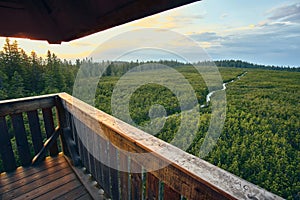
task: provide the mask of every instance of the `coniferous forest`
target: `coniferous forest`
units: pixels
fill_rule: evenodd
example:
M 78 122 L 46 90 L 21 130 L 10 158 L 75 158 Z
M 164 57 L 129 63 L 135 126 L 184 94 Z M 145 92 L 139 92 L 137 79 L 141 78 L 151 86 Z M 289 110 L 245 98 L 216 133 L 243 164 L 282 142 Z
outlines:
M 295 68 L 257 65 L 242 61 L 224 60 L 215 62 L 225 83 L 234 79 L 234 81 L 226 85 L 226 97 L 227 101 L 226 118 L 223 130 L 213 150 L 203 159 L 287 199 L 300 199 L 300 111 L 299 107 L 300 97 L 300 68 Z M 78 70 L 84 62 L 96 66 L 98 65 L 90 59 L 78 60 L 74 63 L 59 59 L 55 54 L 48 51 L 45 58 L 40 58 L 34 51 L 29 55 L 19 47 L 16 41 L 12 42 L 8 38 L 0 54 L 0 100 L 60 92 L 65 92 L 72 94 L 74 81 Z M 181 122 L 180 113 L 181 109 L 175 95 L 169 89 L 157 84 L 148 84 L 138 88 L 131 96 L 129 108 L 131 117 L 136 124 L 142 126 L 148 123 L 150 119 L 148 115 L 151 106 L 157 104 L 162 105 L 165 109 L 168 117 L 164 119 L 158 118 L 154 120 L 167 120 L 162 129 L 156 136 L 168 142 L 172 140 Z M 99 82 L 94 101 L 96 107 L 111 115 L 111 97 L 117 81 L 130 69 L 144 63 L 136 61 L 117 63 L 111 62 Z M 203 79 L 190 64 L 185 64 L 175 61 L 162 61 L 152 62 L 147 63 L 158 63 L 166 65 L 175 69 L 187 79 L 194 90 L 200 106 L 205 103 L 208 90 Z M 211 106 L 206 106 L 200 109 L 200 124 L 196 136 L 185 151 L 198 156 L 200 148 L 208 128 L 211 116 Z M 14 137 L 11 137 L 12 143 L 15 147 Z M 239 79 L 235 78 L 242 74 L 246 74 Z M 197 64 L 205 65 L 205 61 Z M 183 145 L 187 140 L 180 141 Z M 189 132 L 189 127 L 186 127 L 186 132 Z M 2 170 L 0 159 L 0 173 Z

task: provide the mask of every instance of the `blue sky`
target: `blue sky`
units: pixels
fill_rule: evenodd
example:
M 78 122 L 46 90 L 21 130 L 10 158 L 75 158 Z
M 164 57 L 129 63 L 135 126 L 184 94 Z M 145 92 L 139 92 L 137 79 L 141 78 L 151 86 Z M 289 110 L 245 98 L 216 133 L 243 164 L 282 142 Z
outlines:
M 238 59 L 261 64 L 293 66 L 300 66 L 300 1 L 292 0 L 281 1 L 277 0 L 260 0 L 247 1 L 225 0 L 204 0 L 198 2 L 174 9 L 139 20 L 134 21 L 120 26 L 60 45 L 50 45 L 43 41 L 35 41 L 23 39 L 17 39 L 21 48 L 28 52 L 34 50 L 41 56 L 45 56 L 48 49 L 54 52 L 61 58 L 71 59 L 88 57 L 99 45 L 117 35 L 125 32 L 142 28 L 161 28 L 171 30 L 179 33 L 191 38 L 206 51 L 213 60 L 224 59 Z M 0 45 L 3 46 L 4 38 L 0 38 Z M 182 48 L 181 44 L 178 48 Z

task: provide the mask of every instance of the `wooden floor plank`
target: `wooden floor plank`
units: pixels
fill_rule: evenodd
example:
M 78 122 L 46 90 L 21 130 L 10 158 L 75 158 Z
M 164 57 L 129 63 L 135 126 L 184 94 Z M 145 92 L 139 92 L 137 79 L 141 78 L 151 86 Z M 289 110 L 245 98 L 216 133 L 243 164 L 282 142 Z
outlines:
M 74 174 L 69 174 L 56 180 L 48 183 L 40 187 L 34 189 L 29 192 L 23 194 L 13 199 L 16 200 L 26 200 L 33 199 L 50 191 L 57 188 L 58 187 L 62 186 L 62 185 L 67 183 L 73 180 L 74 180 L 75 176 Z
M 2 195 L 3 199 L 12 199 L 27 193 L 36 193 L 36 191 L 39 191 L 39 194 L 43 194 L 42 193 L 47 191 L 49 189 L 44 187 L 49 187 L 53 185 L 54 184 L 58 184 L 65 183 L 60 181 L 65 181 L 66 179 L 70 181 L 69 178 L 75 179 L 75 176 L 69 168 L 62 170 L 57 173 L 52 174 L 48 176 L 30 183 L 30 184 L 25 185 L 20 187 L 17 189 L 8 191 Z
M 59 156 L 54 158 L 48 157 L 46 158 L 44 162 L 41 163 L 41 164 L 34 167 L 18 167 L 16 170 L 16 171 L 9 173 L 1 173 L 0 176 L 1 181 L 3 181 L 6 179 L 11 179 L 19 176 L 20 177 L 24 177 L 24 175 L 30 175 L 39 172 L 44 169 L 46 169 L 55 166 L 60 163 L 64 163 L 65 161 L 65 159 L 63 155 L 59 155 Z
M 72 190 L 67 192 L 67 193 L 61 195 L 61 196 L 54 198 L 52 199 L 59 200 L 64 200 L 75 199 L 81 196 L 87 192 L 85 188 L 81 185 L 77 187 Z
M 33 199 L 40 200 L 49 199 L 53 199 L 62 195 L 79 186 L 80 186 L 80 182 L 76 179 L 73 180 L 67 183 L 62 185 L 63 186 L 58 187 L 53 190 L 46 193 L 35 198 Z
M 92 200 L 91 196 L 89 194 L 85 194 L 80 197 L 75 199 L 78 200 Z
M 0 200 L 15 200 L 38 199 L 84 199 L 93 199 L 92 197 L 74 172 L 73 169 L 62 154 L 59 154 L 56 158 L 47 157 L 43 163 L 37 166 L 28 167 L 24 168 L 18 168 L 15 172 L 9 173 L 4 173 L 0 174 Z
M 23 185 L 28 184 L 34 181 L 35 180 L 42 178 L 48 175 L 58 171 L 69 167 L 67 163 L 60 163 L 56 166 L 53 166 L 49 168 L 42 169 L 42 170 L 33 174 L 28 175 L 27 173 L 22 174 L 18 174 L 10 179 L 5 179 L 7 180 L 0 181 L 0 187 L 1 185 L 0 192 L 3 192 L 8 187 L 13 188 L 17 188 Z

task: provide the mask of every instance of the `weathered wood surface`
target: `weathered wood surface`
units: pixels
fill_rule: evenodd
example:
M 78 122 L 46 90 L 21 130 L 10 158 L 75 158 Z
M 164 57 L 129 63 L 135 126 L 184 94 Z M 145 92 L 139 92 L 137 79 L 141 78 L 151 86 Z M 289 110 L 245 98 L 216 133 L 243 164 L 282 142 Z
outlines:
M 0 101 L 0 116 L 4 116 L 12 114 L 20 113 L 28 111 L 35 110 L 43 108 L 53 107 L 55 105 L 55 101 L 54 97 L 58 95 L 56 94 L 50 94 L 52 95 L 47 95 L 31 97 L 22 98 L 9 100 Z
M 0 199 L 5 200 L 9 200 L 13 199 L 17 200 L 36 199 L 75 199 L 80 198 L 84 196 L 85 199 L 92 199 L 88 192 L 82 184 L 74 173 L 70 166 L 67 162 L 62 154 L 60 154 L 54 158 L 46 158 L 44 162 L 40 165 L 34 167 L 24 168 L 19 168 L 14 172 L 10 173 L 6 173 L 0 174 Z
M 141 165 L 147 170 L 156 170 L 151 173 L 161 181 L 168 185 L 171 189 L 189 199 L 277 199 L 281 198 L 242 179 L 203 160 L 187 153 L 153 136 L 131 126 L 103 112 L 98 110 L 87 104 L 65 93 L 60 93 L 59 96 L 61 98 L 65 108 L 75 117 L 92 130 L 103 138 L 108 138 L 110 142 L 118 148 L 129 152 L 142 153 L 148 153 L 141 156 L 134 156 L 130 158 Z M 102 150 L 103 156 L 107 156 L 109 153 Z M 103 175 L 110 173 L 103 168 L 103 170 Z M 105 143 L 101 142 L 101 149 Z M 103 183 L 108 183 L 105 179 Z
M 100 150 L 101 165 L 103 177 L 103 184 L 102 186 L 105 191 L 111 196 L 111 186 L 110 173 L 110 169 L 107 165 L 108 162 L 109 164 L 109 160 L 108 147 L 107 141 L 100 137 L 100 146 L 101 152 Z
M 158 199 L 159 191 L 159 181 L 155 176 L 148 172 L 146 176 L 146 186 L 147 190 L 146 191 L 146 199 L 152 200 L 154 199 Z
M 121 195 L 120 195 L 124 200 L 128 200 L 129 198 L 130 193 L 129 188 L 129 175 L 128 170 L 129 172 L 128 165 L 128 158 L 123 152 L 119 152 L 119 156 L 120 168 L 125 170 L 119 172 L 120 176 L 120 183 L 122 187 L 121 188 Z
M 109 144 L 109 151 L 110 159 L 109 157 L 110 167 L 111 165 L 110 171 L 111 187 L 112 199 L 120 199 L 119 194 L 119 174 L 117 169 L 118 163 L 117 164 L 118 160 L 117 150 L 110 142 Z
M 165 183 L 164 188 L 164 199 L 180 200 L 181 199 L 181 195 L 177 192 L 175 191 L 167 185 Z
M 133 160 L 131 160 L 130 163 L 130 167 L 134 173 L 131 173 L 131 199 L 137 200 L 142 199 L 143 189 L 142 172 L 142 166 L 141 166 Z

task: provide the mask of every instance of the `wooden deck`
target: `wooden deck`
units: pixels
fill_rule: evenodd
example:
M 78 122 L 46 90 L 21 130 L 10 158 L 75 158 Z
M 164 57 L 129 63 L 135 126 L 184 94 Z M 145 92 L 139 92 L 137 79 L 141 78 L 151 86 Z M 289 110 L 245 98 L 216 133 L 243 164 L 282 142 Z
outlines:
M 29 199 L 78 199 L 87 200 L 92 198 L 86 189 L 75 174 L 65 157 L 61 153 L 57 157 L 53 158 L 47 157 L 45 161 L 39 165 L 34 167 L 28 167 L 26 168 L 20 167 L 15 171 L 11 173 L 2 173 L 0 176 L 0 200 L 5 200 L 18 199 L 22 200 Z

